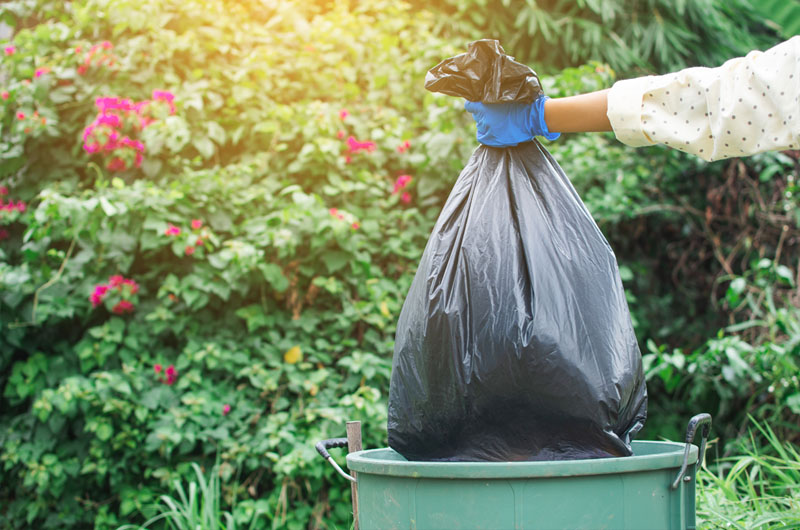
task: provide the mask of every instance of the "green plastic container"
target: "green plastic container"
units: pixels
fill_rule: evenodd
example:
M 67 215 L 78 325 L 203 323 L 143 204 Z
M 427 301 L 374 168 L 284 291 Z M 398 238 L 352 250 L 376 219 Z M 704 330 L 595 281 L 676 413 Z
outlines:
M 347 467 L 356 472 L 359 530 L 416 529 L 420 530 L 535 529 L 602 529 L 671 530 L 695 529 L 695 471 L 698 460 L 698 446 L 680 443 L 647 441 L 633 441 L 634 456 L 587 460 L 495 463 L 487 462 L 410 462 L 389 448 L 358 451 L 347 455 Z M 687 455 L 685 475 L 678 477 Z

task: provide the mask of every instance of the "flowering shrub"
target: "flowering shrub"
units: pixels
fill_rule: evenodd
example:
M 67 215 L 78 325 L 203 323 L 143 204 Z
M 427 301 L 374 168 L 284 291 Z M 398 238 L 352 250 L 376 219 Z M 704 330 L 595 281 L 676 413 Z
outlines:
M 316 440 L 341 434 L 346 419 L 362 419 L 366 446 L 385 445 L 385 407 L 395 320 L 435 216 L 461 164 L 475 146 L 468 138 L 467 117 L 451 100 L 426 94 L 421 84 L 426 68 L 454 50 L 432 36 L 425 46 L 395 37 L 403 32 L 431 35 L 430 16 L 412 17 L 407 7 L 385 3 L 358 14 L 278 2 L 279 15 L 263 7 L 214 2 L 80 0 L 96 16 L 50 31 L 44 21 L 60 19 L 65 3 L 36 0 L 19 17 L 44 23 L 17 31 L 3 62 L 0 91 L 0 356 L 0 483 L 11 486 L 0 491 L 0 527 L 94 526 L 102 528 L 144 520 L 156 509 L 157 493 L 190 470 L 190 463 L 219 455 L 227 496 L 238 494 L 237 517 L 245 521 L 260 512 L 255 527 L 343 526 L 349 519 L 349 492 L 312 451 Z M 158 22 L 161 15 L 184 21 L 174 28 Z M 297 32 L 309 20 L 325 31 Z M 430 154 L 410 147 L 439 142 Z M 248 38 L 233 45 L 231 27 Z M 207 41 L 189 37 L 195 31 L 210 32 Z M 399 69 L 406 77 L 384 84 Z
M 132 139 L 126 135 L 122 135 L 122 130 L 130 130 L 138 133 L 156 121 L 154 109 L 159 102 L 166 104 L 169 115 L 175 114 L 174 95 L 169 91 L 153 90 L 152 99 L 135 103 L 131 100 L 114 97 L 98 97 L 95 103 L 99 111 L 93 122 L 83 132 L 84 149 L 88 154 L 103 153 L 109 160 L 105 167 L 112 171 L 123 171 L 131 167 L 140 168 L 142 163 L 145 146 L 141 141 Z
M 133 313 L 135 299 L 134 295 L 138 294 L 139 286 L 133 279 L 127 279 L 120 275 L 114 275 L 109 278 L 108 284 L 99 284 L 94 287 L 89 299 L 94 309 L 105 302 L 110 309 L 112 313 L 117 314 Z

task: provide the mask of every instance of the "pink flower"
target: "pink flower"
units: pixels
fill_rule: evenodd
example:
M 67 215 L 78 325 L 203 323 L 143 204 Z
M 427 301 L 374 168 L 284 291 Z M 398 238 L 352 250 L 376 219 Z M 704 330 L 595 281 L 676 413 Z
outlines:
M 9 191 L 7 187 L 5 186 L 0 186 L 0 196 L 4 196 L 8 195 Z
M 335 216 L 333 217 L 337 216 L 338 210 L 337 208 L 330 208 L 329 211 L 330 215 Z
M 174 104 L 174 94 L 168 91 L 153 90 L 152 97 L 154 101 L 162 101 L 166 102 L 169 106 L 170 110 L 170 114 L 174 114 L 176 112 L 176 108 Z
M 340 110 L 339 115 L 340 119 L 345 119 L 348 115 L 349 117 L 349 113 L 347 110 L 343 109 L 344 110 Z
M 105 296 L 110 288 L 108 285 L 101 284 L 96 286 L 95 287 L 93 292 L 89 298 L 94 308 L 101 304 Z
M 165 235 L 171 236 L 175 236 L 180 235 L 181 231 L 181 229 L 180 228 L 175 226 L 170 223 L 168 223 L 168 227 L 165 231 Z
M 2 199 L 0 199 L 0 211 L 12 212 L 16 210 L 23 213 L 26 209 L 26 204 L 21 200 L 16 203 L 12 200 L 8 200 L 10 201 L 4 205 Z
M 109 114 L 103 113 L 98 116 L 95 120 L 94 125 L 104 125 L 113 128 L 117 128 L 123 126 L 120 117 L 115 114 Z
M 369 141 L 360 141 L 356 140 L 353 136 L 349 136 L 347 140 L 348 148 L 348 152 L 355 153 L 364 150 L 368 152 L 373 152 L 376 148 L 376 143 Z
M 199 219 L 193 219 L 191 222 L 191 226 L 193 230 L 198 230 L 202 227 L 203 223 L 203 221 Z
M 134 111 L 134 102 L 128 98 L 121 98 L 110 96 L 106 97 L 99 97 L 95 99 L 95 104 L 101 114 L 111 110 L 130 111 Z
M 223 415 L 227 415 L 230 411 L 231 410 L 231 406 L 229 404 L 225 404 L 224 406 L 223 404 L 222 413 Z
M 120 141 L 120 146 L 133 148 L 136 151 L 140 152 L 144 152 L 145 148 L 144 144 L 138 140 L 133 140 L 125 135 Z
M 138 284 L 133 280 L 131 279 L 123 279 L 123 280 L 122 284 L 125 285 L 129 286 L 131 294 L 135 294 L 138 292 L 139 288 Z
M 409 175 L 400 175 L 396 180 L 393 190 L 392 194 L 396 194 L 410 183 L 413 178 Z
M 203 246 L 204 244 L 204 242 L 202 238 L 198 238 L 195 243 L 195 246 Z
M 155 100 L 161 100 L 169 102 L 173 102 L 175 95 L 168 91 L 154 90 L 152 92 L 152 98 Z
M 85 74 L 87 70 L 87 66 L 85 65 L 81 65 L 77 68 L 77 72 L 79 75 L 83 75 Z
M 112 312 L 116 314 L 120 314 L 129 313 L 133 312 L 134 307 L 132 303 L 127 300 L 121 300 L 112 308 Z
M 16 51 L 16 50 L 15 46 L 11 45 L 4 47 L 4 49 L 5 55 L 9 56 L 13 55 Z
M 100 45 L 103 49 L 112 49 L 113 47 L 112 43 L 106 40 L 101 42 Z
M 402 202 L 407 204 L 410 203 L 411 199 L 411 194 L 407 191 L 402 193 L 400 200 L 402 201 Z
M 96 142 L 91 144 L 86 144 L 85 143 L 84 148 L 89 154 L 95 153 L 99 151 L 101 147 L 99 143 Z
M 355 222 L 351 224 L 352 228 L 352 229 L 356 230 L 360 228 L 360 224 L 357 222 Z
M 107 169 L 114 171 L 124 171 L 127 167 L 125 161 L 121 158 L 115 156 L 107 165 Z
M 352 157 L 350 155 L 346 155 L 345 158 L 345 163 L 347 163 L 348 164 L 352 162 Z
M 4 100 L 8 100 L 10 96 L 10 95 L 8 91 L 2 91 L 2 93 L 0 93 L 0 98 L 2 98 Z
M 185 255 L 190 256 L 194 254 L 196 249 L 195 248 L 194 246 L 186 246 L 185 251 Z
M 78 44 L 75 48 L 75 53 L 81 53 L 82 49 L 83 48 L 79 45 Z
M 34 77 L 38 78 L 50 72 L 52 70 L 48 67 L 42 67 L 35 70 Z
M 162 371 L 163 368 L 161 364 L 155 364 L 154 367 L 154 371 L 157 375 L 158 374 Z
M 410 142 L 407 140 L 397 147 L 397 152 L 402 153 L 406 151 L 410 148 Z
M 337 138 L 339 139 L 343 139 L 345 135 L 346 134 L 344 130 L 339 130 L 337 133 Z
M 20 121 L 21 120 L 25 119 L 25 114 L 23 112 L 19 112 L 17 113 L 17 117 Z
M 169 365 L 166 370 L 165 373 L 166 378 L 165 383 L 172 386 L 177 378 L 178 373 L 175 369 L 174 365 Z
M 120 287 L 124 281 L 124 277 L 121 275 L 112 275 L 109 279 L 109 286 L 112 288 Z

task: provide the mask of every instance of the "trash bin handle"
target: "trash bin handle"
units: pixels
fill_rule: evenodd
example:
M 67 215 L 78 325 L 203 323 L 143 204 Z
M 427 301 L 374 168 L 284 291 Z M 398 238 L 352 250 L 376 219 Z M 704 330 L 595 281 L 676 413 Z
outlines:
M 690 481 L 691 477 L 685 475 L 688 468 L 688 463 L 691 444 L 699 426 L 703 426 L 701 437 L 701 443 L 697 463 L 697 468 L 702 467 L 706 446 L 712 423 L 712 419 L 709 413 L 700 413 L 691 418 L 688 424 L 685 439 L 686 445 L 682 465 L 678 475 L 672 484 L 671 489 L 676 490 L 682 479 L 685 483 Z
M 315 446 L 319 454 L 331 464 L 341 476 L 352 482 L 356 482 L 356 479 L 344 472 L 336 462 L 330 455 L 327 450 L 331 448 L 341 448 L 349 446 L 347 438 L 335 438 L 333 439 L 329 439 L 318 442 Z

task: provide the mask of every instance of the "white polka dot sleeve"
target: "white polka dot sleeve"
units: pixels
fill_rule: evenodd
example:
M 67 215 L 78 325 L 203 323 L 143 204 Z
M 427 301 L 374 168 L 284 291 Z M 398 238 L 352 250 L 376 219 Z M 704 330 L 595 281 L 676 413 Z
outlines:
M 608 117 L 618 140 L 632 146 L 641 146 L 659 143 L 711 160 L 754 154 L 763 151 L 796 148 L 800 142 L 800 35 L 763 52 L 754 51 L 743 57 L 732 59 L 717 68 L 689 68 L 671 74 L 638 78 L 616 82 L 608 93 Z

